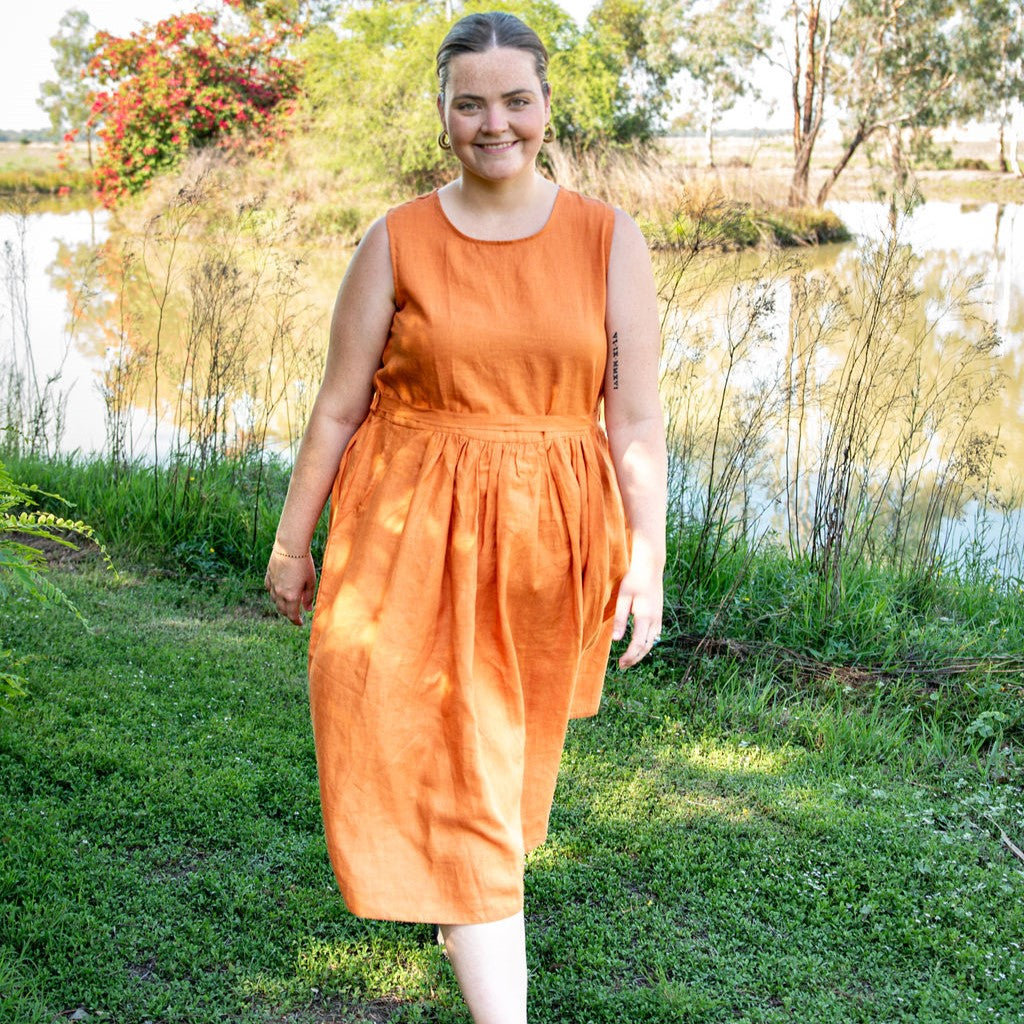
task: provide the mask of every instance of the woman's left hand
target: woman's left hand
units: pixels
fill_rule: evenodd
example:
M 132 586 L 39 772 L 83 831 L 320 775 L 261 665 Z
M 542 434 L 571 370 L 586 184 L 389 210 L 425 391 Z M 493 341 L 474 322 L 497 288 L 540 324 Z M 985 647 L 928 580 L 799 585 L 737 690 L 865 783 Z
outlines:
M 632 615 L 632 626 L 629 645 L 618 661 L 619 669 L 626 669 L 638 663 L 647 655 L 660 638 L 663 612 L 663 585 L 661 571 L 652 564 L 634 560 L 619 586 L 612 634 L 613 640 L 620 640 L 625 636 L 629 619 Z

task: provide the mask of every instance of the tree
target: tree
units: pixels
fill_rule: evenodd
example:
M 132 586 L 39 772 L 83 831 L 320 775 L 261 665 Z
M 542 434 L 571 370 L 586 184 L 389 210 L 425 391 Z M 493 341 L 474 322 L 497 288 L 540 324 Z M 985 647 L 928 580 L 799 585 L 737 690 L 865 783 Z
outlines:
M 790 19 L 793 30 L 788 66 L 792 82 L 794 165 L 789 197 L 790 205 L 804 205 L 808 200 L 811 156 L 824 119 L 826 98 L 838 106 L 843 130 L 842 153 L 817 194 L 816 203 L 822 206 L 836 180 L 862 145 L 877 134 L 885 133 L 898 185 L 906 175 L 907 157 L 902 145 L 904 129 L 928 130 L 947 124 L 965 109 L 957 97 L 956 84 L 983 72 L 976 65 L 980 55 L 990 62 L 993 49 L 980 50 L 972 41 L 971 4 L 949 0 L 791 0 Z
M 93 130 L 90 121 L 92 87 L 87 76 L 87 69 L 95 51 L 95 31 L 86 12 L 77 8 L 70 8 L 60 19 L 58 32 L 49 39 L 55 54 L 52 64 L 58 78 L 42 82 L 37 103 L 47 113 L 56 136 L 81 135 L 86 140 L 89 167 L 93 166 L 92 146 Z
M 463 4 L 431 0 L 349 2 L 345 3 L 339 31 L 324 25 L 311 32 L 299 51 L 305 67 L 304 88 L 308 113 L 325 150 L 329 146 L 339 170 L 407 188 L 428 188 L 450 172 L 450 159 L 435 144 L 440 127 L 435 106 L 438 85 L 433 65 L 436 51 L 453 18 L 476 11 L 506 10 L 519 16 L 538 32 L 550 52 L 549 78 L 554 96 L 553 123 L 560 142 L 578 151 L 606 144 L 621 145 L 650 138 L 661 124 L 668 99 L 668 80 L 676 64 L 669 45 L 671 4 L 665 0 L 607 0 L 597 7 L 584 30 L 553 0 L 478 0 Z
M 997 121 L 999 128 L 997 159 L 1002 172 L 1011 171 L 1019 176 L 1023 173 L 1016 157 L 1017 131 L 1024 123 L 1024 0 L 975 0 L 965 5 L 964 14 L 967 23 L 964 34 L 967 48 L 964 61 L 965 73 L 958 89 L 962 114 Z
M 140 190 L 157 174 L 175 167 L 192 147 L 214 146 L 227 150 L 261 151 L 284 133 L 284 124 L 299 90 L 299 64 L 285 56 L 284 45 L 299 31 L 281 23 L 267 31 L 219 32 L 217 16 L 195 13 L 171 17 L 121 39 L 103 31 L 96 36 L 97 49 L 88 67 L 97 82 L 90 123 L 98 123 L 101 151 L 95 177 L 99 196 L 106 206 Z
M 908 159 L 903 146 L 903 129 L 932 129 L 949 123 L 956 115 L 954 87 L 963 70 L 964 23 L 953 0 L 850 0 L 835 54 L 834 95 L 841 108 L 844 132 L 842 154 L 818 192 L 817 205 L 823 205 L 832 186 L 859 147 L 877 133 L 885 134 L 896 187 L 905 185 Z
M 609 82 L 610 114 L 601 125 L 603 140 L 621 144 L 649 141 L 664 124 L 670 99 L 669 83 L 682 67 L 676 48 L 680 32 L 678 4 L 665 0 L 601 0 L 590 13 L 582 40 L 577 41 L 576 66 L 579 77 L 567 83 L 570 94 L 583 83 L 579 80 L 596 71 Z M 590 61 L 579 60 L 586 54 Z
M 717 0 L 710 6 L 691 12 L 682 26 L 680 58 L 683 67 L 697 88 L 701 113 L 699 117 L 704 131 L 707 166 L 715 166 L 714 143 L 718 121 L 742 96 L 759 94 L 750 72 L 750 66 L 770 45 L 770 32 L 766 17 L 767 0 Z
M 824 108 L 831 68 L 834 25 L 842 5 L 832 6 L 826 1 L 824 8 L 821 0 L 794 0 L 790 4 L 789 15 L 792 25 L 792 44 L 789 66 L 792 89 L 794 167 L 789 192 L 789 205 L 794 206 L 806 205 L 808 201 L 810 165 L 814 148 L 824 120 Z

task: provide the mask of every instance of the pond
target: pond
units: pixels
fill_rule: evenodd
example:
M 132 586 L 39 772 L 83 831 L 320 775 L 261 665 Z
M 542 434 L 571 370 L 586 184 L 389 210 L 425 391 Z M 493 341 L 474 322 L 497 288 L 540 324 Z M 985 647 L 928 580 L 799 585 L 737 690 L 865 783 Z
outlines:
M 1017 468 L 1024 458 L 1024 208 L 1012 205 L 925 202 L 900 221 L 894 246 L 890 211 L 876 203 L 833 204 L 860 242 L 793 253 L 695 257 L 659 256 L 656 261 L 665 304 L 664 393 L 676 449 L 677 492 L 687 515 L 725 514 L 752 537 L 768 536 L 800 550 L 828 542 L 826 524 L 840 490 L 858 518 L 872 523 L 868 554 L 889 543 L 912 559 L 922 533 L 940 531 L 942 547 L 996 564 L 1004 574 L 1020 575 L 1024 534 Z M 187 234 L 188 210 L 171 210 L 144 234 L 111 237 L 107 214 L 88 210 L 7 214 L 0 219 L 4 282 L 0 311 L 0 361 L 8 378 L 35 382 L 20 393 L 21 415 L 42 422 L 50 450 L 112 453 L 122 458 L 161 459 L 199 450 L 201 458 L 265 445 L 286 452 L 308 413 L 322 361 L 329 311 L 349 254 L 290 242 L 287 226 L 257 207 L 241 208 L 198 247 Z M 15 420 L 14 393 L 9 384 L 5 420 Z

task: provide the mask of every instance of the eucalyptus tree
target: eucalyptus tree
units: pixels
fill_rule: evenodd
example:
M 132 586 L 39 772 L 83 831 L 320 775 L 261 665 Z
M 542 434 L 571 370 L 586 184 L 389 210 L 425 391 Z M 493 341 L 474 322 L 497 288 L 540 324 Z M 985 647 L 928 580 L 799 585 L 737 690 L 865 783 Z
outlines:
M 898 184 L 905 176 L 908 158 L 904 150 L 904 130 L 931 131 L 969 113 L 966 84 L 991 76 L 1000 57 L 990 38 L 979 42 L 978 4 L 965 0 L 789 0 L 788 19 L 791 32 L 787 64 L 792 84 L 794 163 L 789 199 L 792 206 L 808 203 L 811 158 L 830 103 L 837 109 L 842 131 L 841 153 L 815 196 L 820 206 L 853 156 L 869 140 L 884 134 Z
M 1024 130 L 1024 0 L 975 0 L 965 5 L 964 16 L 968 27 L 964 77 L 960 85 L 959 103 L 963 115 L 994 122 L 998 125 L 998 162 L 1001 170 L 1024 176 L 1017 153 L 1020 137 Z
M 59 138 L 73 134 L 86 139 L 89 167 L 93 165 L 92 151 L 93 129 L 90 123 L 92 100 L 92 84 L 87 69 L 96 49 L 96 32 L 86 11 L 71 7 L 60 19 L 58 32 L 49 39 L 54 53 L 53 65 L 57 78 L 42 83 L 37 103 L 48 114 L 54 134 Z
M 712 0 L 711 4 L 696 4 L 687 12 L 679 27 L 679 56 L 683 69 L 696 88 L 700 106 L 690 120 L 700 120 L 704 133 L 707 166 L 715 166 L 714 145 L 717 126 L 721 116 L 745 96 L 761 96 L 751 67 L 771 45 L 770 0 Z

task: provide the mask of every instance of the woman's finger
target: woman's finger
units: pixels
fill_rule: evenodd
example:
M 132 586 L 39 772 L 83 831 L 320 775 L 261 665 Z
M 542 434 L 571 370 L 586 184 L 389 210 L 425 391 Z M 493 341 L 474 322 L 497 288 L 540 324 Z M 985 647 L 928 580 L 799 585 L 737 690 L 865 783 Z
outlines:
M 657 643 L 660 639 L 661 626 L 660 621 L 645 617 L 641 618 L 635 616 L 629 645 L 618 661 L 619 667 L 624 669 L 636 664 L 644 658 Z

